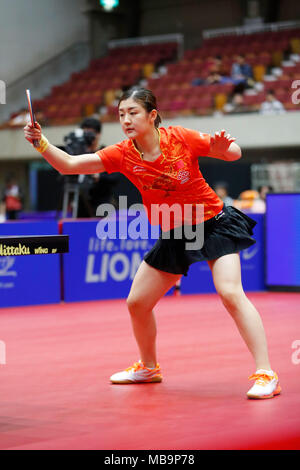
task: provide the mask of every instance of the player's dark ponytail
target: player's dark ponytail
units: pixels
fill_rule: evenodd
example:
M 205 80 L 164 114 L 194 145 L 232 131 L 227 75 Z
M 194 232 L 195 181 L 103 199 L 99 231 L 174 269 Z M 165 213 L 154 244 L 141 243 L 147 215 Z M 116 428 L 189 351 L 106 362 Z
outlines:
M 124 92 L 119 100 L 118 107 L 122 101 L 132 98 L 137 102 L 143 106 L 145 110 L 149 113 L 154 109 L 157 110 L 157 105 L 156 98 L 152 91 L 144 88 L 135 86 L 129 89 Z M 161 118 L 158 113 L 154 123 L 154 124 L 157 129 L 161 122 Z

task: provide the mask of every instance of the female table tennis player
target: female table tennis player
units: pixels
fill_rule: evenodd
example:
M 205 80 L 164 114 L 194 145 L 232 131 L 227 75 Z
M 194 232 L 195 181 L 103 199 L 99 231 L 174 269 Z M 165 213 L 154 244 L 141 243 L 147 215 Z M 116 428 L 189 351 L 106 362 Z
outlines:
M 71 156 L 50 144 L 43 134 L 39 124 L 28 124 L 24 129 L 25 137 L 31 144 L 36 138 L 39 142 L 38 150 L 49 163 L 62 174 L 93 174 L 99 172 L 121 172 L 131 180 L 141 192 L 149 218 L 154 205 L 165 203 L 169 206 L 176 203 L 184 208 L 184 204 L 202 204 L 205 210 L 201 219 L 196 210 L 190 212 L 189 218 L 173 219 L 167 230 L 161 225 L 161 235 L 155 245 L 145 256 L 135 276 L 127 301 L 134 333 L 140 353 L 140 360 L 127 369 L 111 376 L 111 382 L 121 384 L 144 382 L 161 382 L 162 374 L 156 355 L 156 326 L 153 308 L 164 295 L 183 275 L 187 275 L 190 263 L 206 260 L 211 270 L 215 287 L 225 307 L 232 317 L 255 362 L 256 372 L 248 378 L 256 381 L 246 395 L 250 398 L 270 398 L 281 393 L 278 378 L 270 365 L 264 328 L 259 314 L 244 292 L 242 286 L 239 252 L 255 243 L 252 230 L 256 222 L 233 207 L 226 207 L 205 181 L 198 167 L 198 157 L 205 156 L 232 162 L 241 157 L 241 149 L 224 130 L 212 136 L 178 126 L 166 128 L 159 128 L 161 120 L 157 110 L 156 99 L 150 90 L 135 87 L 123 93 L 118 106 L 120 123 L 127 139 L 118 144 L 107 147 L 94 154 Z M 187 249 L 185 235 L 180 240 L 175 236 L 176 228 L 185 224 L 195 228 L 204 223 L 204 243 L 202 248 Z M 169 231 L 169 239 L 163 236 Z

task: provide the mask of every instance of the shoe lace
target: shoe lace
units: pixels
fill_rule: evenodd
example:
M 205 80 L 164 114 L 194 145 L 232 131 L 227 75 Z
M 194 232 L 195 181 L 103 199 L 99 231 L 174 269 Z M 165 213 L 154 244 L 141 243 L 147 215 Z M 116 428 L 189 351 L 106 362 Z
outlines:
M 132 369 L 135 373 L 137 370 L 144 369 L 144 365 L 140 362 L 137 362 L 135 363 L 131 366 L 126 369 L 125 368 L 126 372 L 127 372 L 131 371 Z
M 263 373 L 257 374 L 256 373 L 249 376 L 249 380 L 255 380 L 258 385 L 262 385 L 263 386 L 268 384 L 273 378 L 273 377 L 267 374 Z
M 143 370 L 151 370 L 147 368 L 142 361 L 141 361 L 134 363 L 134 364 L 126 369 L 125 369 L 127 372 L 133 370 L 135 372 L 142 369 Z M 154 369 L 159 368 L 159 364 L 158 363 Z

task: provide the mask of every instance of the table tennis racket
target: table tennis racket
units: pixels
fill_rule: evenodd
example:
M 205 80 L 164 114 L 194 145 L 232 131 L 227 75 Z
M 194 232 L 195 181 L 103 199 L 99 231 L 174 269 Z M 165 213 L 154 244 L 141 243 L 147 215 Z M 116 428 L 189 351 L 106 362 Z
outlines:
M 32 103 L 31 98 L 30 90 L 28 89 L 27 88 L 26 93 L 28 103 L 28 107 L 30 115 L 31 121 L 32 126 L 35 127 L 35 116 Z M 39 142 L 38 140 L 34 140 L 33 143 L 34 147 L 38 147 L 39 146 Z

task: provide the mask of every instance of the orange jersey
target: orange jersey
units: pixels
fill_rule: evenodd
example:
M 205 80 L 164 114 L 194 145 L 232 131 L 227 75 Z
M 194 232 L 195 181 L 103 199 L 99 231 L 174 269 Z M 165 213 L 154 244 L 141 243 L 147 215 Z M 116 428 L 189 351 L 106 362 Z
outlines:
M 224 204 L 207 183 L 199 170 L 198 157 L 208 155 L 210 146 L 210 135 L 178 126 L 167 128 L 159 128 L 161 155 L 153 162 L 145 161 L 135 146 L 133 140 L 129 139 L 115 145 L 109 146 L 97 152 L 103 163 L 105 169 L 108 173 L 119 172 L 125 175 L 140 191 L 150 223 L 156 225 L 160 224 L 163 231 L 186 224 L 192 225 L 208 220 L 221 211 Z M 170 225 L 166 224 L 162 218 L 162 207 L 166 208 L 168 213 L 172 209 Z M 203 205 L 203 211 L 198 212 L 195 205 Z

